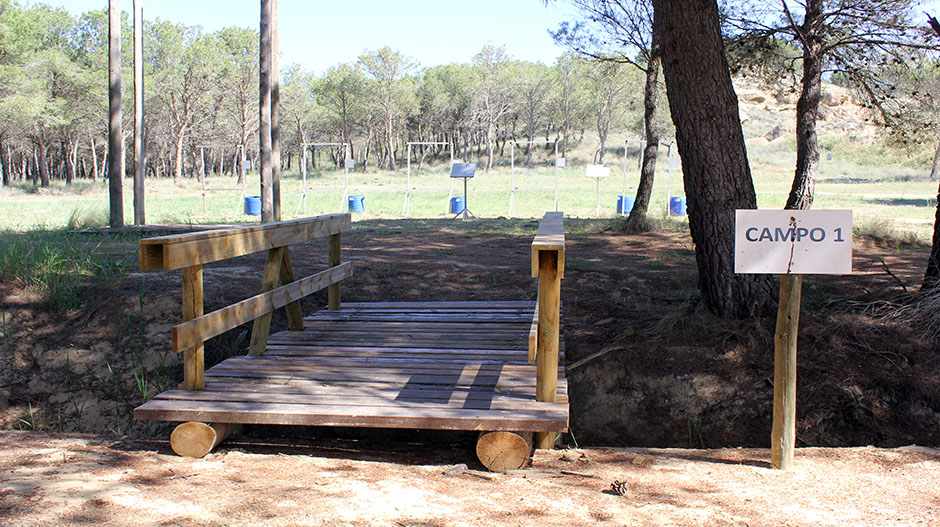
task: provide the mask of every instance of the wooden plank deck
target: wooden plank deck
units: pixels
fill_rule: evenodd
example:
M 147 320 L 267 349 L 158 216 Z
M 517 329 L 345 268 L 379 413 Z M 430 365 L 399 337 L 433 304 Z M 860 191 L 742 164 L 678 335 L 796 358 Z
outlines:
M 305 318 L 303 331 L 284 331 L 270 336 L 264 355 L 232 357 L 206 371 L 206 389 L 198 391 L 174 390 L 164 392 L 135 410 L 135 418 L 147 420 L 256 424 L 269 424 L 461 430 L 561 432 L 568 428 L 567 388 L 563 363 L 560 367 L 556 403 L 535 402 L 536 365 L 528 363 L 528 345 L 534 302 L 437 302 L 403 303 L 378 302 L 374 303 L 345 303 L 340 311 L 321 311 Z

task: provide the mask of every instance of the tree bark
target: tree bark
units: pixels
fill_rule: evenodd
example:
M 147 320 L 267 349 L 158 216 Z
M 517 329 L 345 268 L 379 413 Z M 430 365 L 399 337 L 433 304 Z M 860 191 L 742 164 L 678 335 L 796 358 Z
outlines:
M 806 4 L 806 11 L 803 24 L 799 29 L 800 37 L 803 43 L 803 71 L 801 95 L 797 103 L 796 144 L 797 148 L 797 162 L 794 178 L 785 208 L 802 210 L 810 208 L 813 202 L 815 181 L 818 175 L 819 159 L 816 123 L 821 94 L 822 62 L 821 64 L 823 15 L 822 10 L 823 0 L 809 0 Z
M 122 170 L 123 158 L 123 130 L 121 96 L 121 66 L 120 13 L 119 0 L 109 0 L 109 146 L 109 200 L 110 204 L 109 225 L 113 228 L 120 228 L 124 226 L 123 213 L 123 174 Z
M 923 289 L 931 289 L 940 286 L 940 187 L 938 187 L 938 192 L 937 199 L 938 203 L 935 218 L 934 231 L 932 241 L 932 248 L 929 256 L 923 284 Z
M 9 152 L 1 136 L 0 138 L 0 170 L 2 170 L 2 185 L 6 187 L 10 186 L 12 180 L 10 171 L 11 167 L 10 165 Z
M 937 180 L 940 175 L 940 139 L 938 142 L 933 159 L 931 166 L 930 178 L 931 182 Z
M 134 134 L 134 195 L 133 199 L 134 211 L 134 225 L 145 225 L 145 193 L 144 180 L 146 168 L 143 133 L 144 104 L 142 31 L 143 17 L 143 0 L 133 0 L 134 16 L 133 20 L 134 42 L 134 67 L 135 107 L 134 117 L 135 121 Z
M 656 23 L 660 30 L 664 76 L 682 164 L 691 235 L 694 242 L 700 289 L 706 306 L 716 315 L 727 318 L 741 318 L 749 316 L 772 299 L 774 288 L 769 275 L 735 275 L 734 270 L 734 210 L 756 208 L 756 194 L 748 165 L 737 100 L 724 51 L 717 0 L 653 0 Z
M 271 113 L 272 58 L 271 54 L 272 46 L 272 16 L 273 0 L 261 0 L 261 5 L 259 57 L 259 126 L 260 168 L 262 212 L 262 223 L 269 223 L 275 221 L 273 206 L 274 197 L 273 184 L 271 128 L 272 124 Z
M 281 221 L 281 199 L 280 184 L 281 170 L 280 121 L 279 102 L 280 90 L 279 67 L 279 41 L 278 0 L 266 0 L 271 3 L 270 68 L 271 106 L 270 114 L 271 118 L 271 139 L 272 205 L 273 221 Z
M 637 189 L 634 204 L 626 223 L 626 232 L 635 233 L 649 230 L 647 218 L 649 205 L 654 181 L 659 140 L 659 132 L 656 120 L 656 107 L 658 95 L 658 76 L 661 65 L 661 38 L 658 34 L 657 28 L 653 26 L 649 60 L 647 65 L 644 92 L 644 120 L 646 144 L 642 154 L 643 158 L 640 179 Z

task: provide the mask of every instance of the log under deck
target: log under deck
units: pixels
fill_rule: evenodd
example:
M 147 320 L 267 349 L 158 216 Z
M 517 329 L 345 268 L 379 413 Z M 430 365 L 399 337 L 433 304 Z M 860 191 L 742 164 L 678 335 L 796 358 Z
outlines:
M 206 390 L 197 391 L 173 390 L 162 393 L 135 410 L 137 419 L 177 422 L 194 421 L 213 423 L 266 424 L 454 430 L 566 431 L 568 422 L 567 386 L 562 365 L 559 369 L 557 403 L 535 402 L 536 366 L 527 362 L 529 333 L 534 302 L 424 302 L 420 303 L 345 303 L 340 311 L 319 311 L 305 318 L 304 331 L 284 331 L 270 336 L 264 355 L 232 357 L 206 371 Z

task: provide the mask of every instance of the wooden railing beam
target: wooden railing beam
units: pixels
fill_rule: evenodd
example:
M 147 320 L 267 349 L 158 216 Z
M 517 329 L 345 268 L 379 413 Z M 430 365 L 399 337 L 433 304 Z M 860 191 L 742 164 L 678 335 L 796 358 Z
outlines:
M 347 263 L 334 267 L 250 298 L 173 327 L 172 330 L 173 352 L 180 352 L 195 343 L 209 339 L 289 304 L 295 302 L 299 299 L 325 288 L 330 284 L 352 276 L 352 262 Z
M 172 270 L 194 265 L 214 262 L 307 241 L 336 234 L 351 228 L 350 214 L 334 214 L 250 227 L 241 227 L 203 232 L 172 235 L 140 240 L 139 251 L 140 269 L 144 271 L 160 269 Z

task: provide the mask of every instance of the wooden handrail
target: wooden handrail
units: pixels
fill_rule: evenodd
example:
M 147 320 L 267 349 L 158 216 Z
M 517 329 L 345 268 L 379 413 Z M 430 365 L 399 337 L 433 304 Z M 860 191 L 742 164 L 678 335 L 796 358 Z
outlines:
M 535 341 L 537 370 L 536 389 L 536 401 L 554 402 L 556 398 L 558 376 L 560 320 L 560 286 L 564 271 L 565 254 L 565 241 L 563 219 L 563 214 L 559 212 L 548 212 L 540 224 L 535 238 L 532 243 L 532 274 L 539 279 L 536 320 L 538 329 Z M 554 444 L 554 434 L 547 433 L 536 434 L 536 448 L 552 448 Z
M 285 306 L 313 293 L 334 285 L 346 278 L 352 276 L 352 262 L 345 263 L 250 298 L 213 312 L 172 327 L 172 351 L 178 353 L 245 323 Z
M 174 352 L 183 352 L 184 380 L 183 389 L 200 390 L 205 387 L 203 344 L 206 340 L 254 319 L 250 349 L 251 354 L 262 354 L 266 347 L 272 313 L 276 309 L 285 307 L 290 330 L 300 330 L 304 327 L 299 299 L 324 288 L 329 288 L 329 309 L 340 309 L 339 282 L 352 275 L 351 263 L 342 264 L 340 258 L 340 233 L 351 228 L 351 217 L 348 213 L 327 215 L 261 225 L 158 237 L 140 240 L 140 270 L 182 269 L 183 287 L 183 323 L 172 328 L 172 347 Z M 203 315 L 203 264 L 263 251 L 268 250 L 260 294 L 208 314 Z M 295 281 L 289 253 L 289 245 L 329 236 L 329 269 Z
M 218 261 L 308 241 L 312 239 L 334 235 L 351 228 L 351 217 L 348 213 L 326 215 L 248 227 L 238 227 L 195 233 L 188 233 L 157 237 L 140 240 L 139 249 L 140 267 L 142 271 L 163 269 L 171 270 Z

